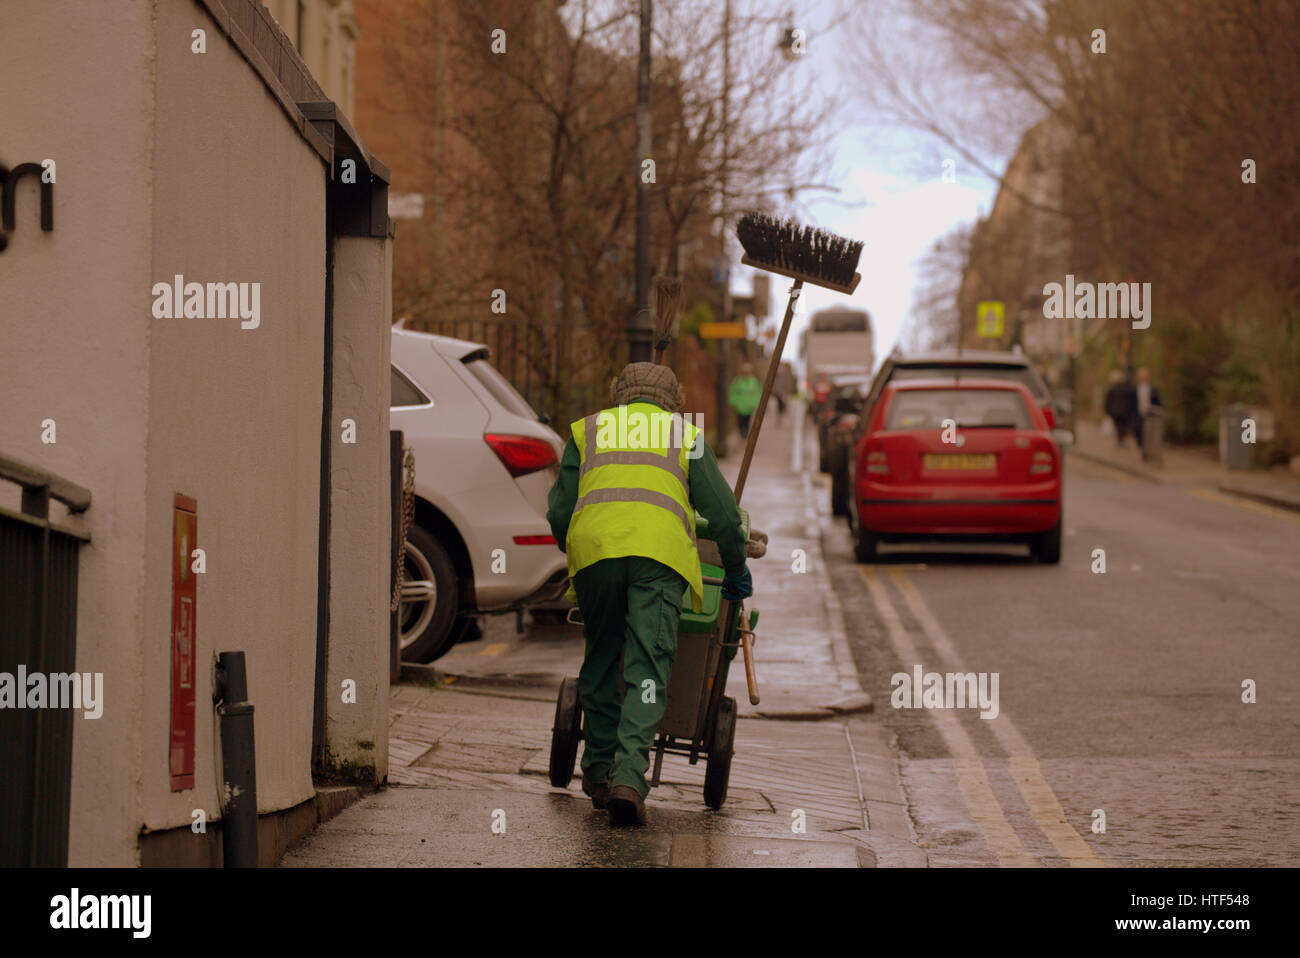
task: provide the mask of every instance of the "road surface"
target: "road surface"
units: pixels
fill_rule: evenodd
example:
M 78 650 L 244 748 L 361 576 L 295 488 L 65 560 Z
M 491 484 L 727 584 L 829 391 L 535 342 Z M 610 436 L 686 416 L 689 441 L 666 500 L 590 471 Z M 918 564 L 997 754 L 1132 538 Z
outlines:
M 828 517 L 824 479 L 819 485 L 827 562 L 842 604 L 862 685 L 878 702 L 876 715 L 896 733 L 903 754 L 902 775 L 918 837 L 931 865 L 997 864 L 1059 866 L 1294 865 L 1293 837 L 1300 829 L 1300 649 L 1300 515 L 1205 489 L 1153 485 L 1074 458 L 1067 466 L 1064 555 L 1060 566 L 1036 566 L 1021 547 L 897 548 L 869 567 L 854 562 L 847 526 Z M 981 720 L 976 709 L 891 708 L 892 674 L 923 671 L 999 673 L 999 717 Z M 1246 679 L 1255 683 L 1255 704 L 1242 702 Z M 1106 572 L 1094 571 L 1096 549 L 1104 550 Z

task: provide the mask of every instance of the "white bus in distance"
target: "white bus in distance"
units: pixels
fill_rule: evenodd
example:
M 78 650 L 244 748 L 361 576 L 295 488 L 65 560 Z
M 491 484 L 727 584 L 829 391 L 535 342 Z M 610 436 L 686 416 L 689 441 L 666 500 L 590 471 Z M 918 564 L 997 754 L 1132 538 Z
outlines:
M 810 403 L 810 411 L 826 398 L 829 388 L 829 376 L 850 373 L 870 376 L 874 366 L 874 341 L 870 315 L 864 310 L 837 307 L 814 312 L 801 336 L 800 356 L 803 361 L 805 393 Z

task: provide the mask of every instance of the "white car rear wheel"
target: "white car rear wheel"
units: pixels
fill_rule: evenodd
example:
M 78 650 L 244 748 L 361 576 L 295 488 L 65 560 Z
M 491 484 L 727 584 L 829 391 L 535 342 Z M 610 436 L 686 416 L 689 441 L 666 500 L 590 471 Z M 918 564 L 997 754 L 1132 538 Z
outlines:
M 402 659 L 422 663 L 431 662 L 447 651 L 454 642 L 453 625 L 456 619 L 458 603 L 457 575 L 447 550 L 429 533 L 417 525 L 409 530 L 405 545 L 406 575 L 399 612 L 400 644 Z

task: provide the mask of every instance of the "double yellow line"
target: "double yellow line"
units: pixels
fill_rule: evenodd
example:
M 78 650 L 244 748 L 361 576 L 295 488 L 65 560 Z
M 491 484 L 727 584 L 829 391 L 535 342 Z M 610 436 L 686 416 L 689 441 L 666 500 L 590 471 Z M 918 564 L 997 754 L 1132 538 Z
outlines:
M 958 787 L 991 852 L 1006 866 L 1035 867 L 1041 864 L 1025 848 L 990 785 L 986 765 L 975 744 L 955 713 L 941 708 L 930 713 L 953 759 Z M 1009 769 L 1035 823 L 1067 863 L 1076 867 L 1104 867 L 1104 863 L 1068 822 L 1063 808 L 1047 781 L 1031 748 L 1004 711 L 987 723 L 1008 756 Z M 947 671 L 964 672 L 953 643 L 902 570 L 894 568 L 888 573 Z M 922 661 L 876 569 L 860 565 L 859 569 L 900 661 L 909 665 Z

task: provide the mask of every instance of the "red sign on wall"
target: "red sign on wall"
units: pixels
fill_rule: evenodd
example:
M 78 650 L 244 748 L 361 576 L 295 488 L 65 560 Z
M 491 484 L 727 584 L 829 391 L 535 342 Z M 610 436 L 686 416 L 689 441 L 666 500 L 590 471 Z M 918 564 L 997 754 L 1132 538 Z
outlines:
M 172 672 L 171 703 L 170 766 L 171 791 L 177 791 L 194 788 L 195 726 L 196 615 L 196 575 L 191 568 L 191 554 L 196 547 L 197 531 L 197 505 L 195 500 L 176 494 L 174 498 L 174 511 L 172 556 L 173 588 L 171 643 Z

